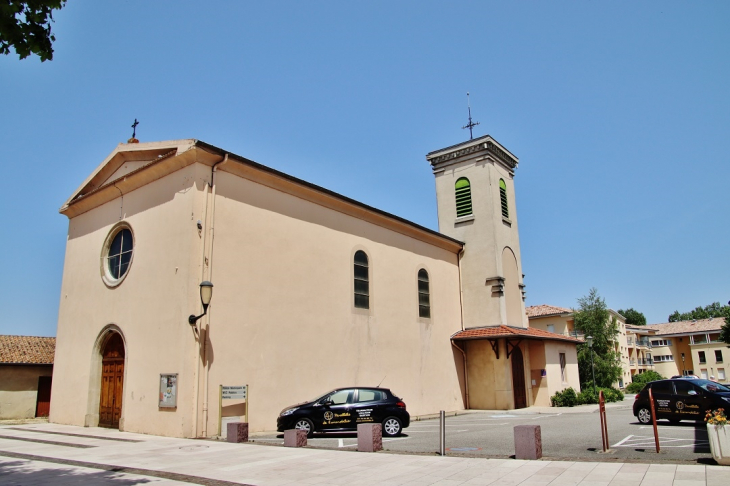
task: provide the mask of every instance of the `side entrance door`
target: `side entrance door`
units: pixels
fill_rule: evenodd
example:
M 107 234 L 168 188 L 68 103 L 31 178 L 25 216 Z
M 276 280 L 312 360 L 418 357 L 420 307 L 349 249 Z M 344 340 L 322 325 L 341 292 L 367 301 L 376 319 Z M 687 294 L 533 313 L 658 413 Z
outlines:
M 523 356 L 519 347 L 515 346 L 511 352 L 513 392 L 515 404 L 515 409 L 525 408 L 527 405 L 525 385 Z

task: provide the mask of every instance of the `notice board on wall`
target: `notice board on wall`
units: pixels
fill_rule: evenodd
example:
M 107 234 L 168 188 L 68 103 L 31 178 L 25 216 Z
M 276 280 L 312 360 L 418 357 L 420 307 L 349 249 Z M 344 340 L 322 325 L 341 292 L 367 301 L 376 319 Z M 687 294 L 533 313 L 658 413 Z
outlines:
M 159 408 L 177 408 L 177 389 L 178 373 L 172 374 L 160 374 Z

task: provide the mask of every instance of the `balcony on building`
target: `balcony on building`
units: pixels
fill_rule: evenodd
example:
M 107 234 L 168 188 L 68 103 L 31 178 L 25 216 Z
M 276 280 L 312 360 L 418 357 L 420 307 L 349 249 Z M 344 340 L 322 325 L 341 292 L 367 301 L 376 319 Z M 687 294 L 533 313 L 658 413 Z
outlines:
M 642 347 L 646 347 L 648 348 L 652 347 L 649 339 L 647 338 L 637 338 L 636 342 L 638 346 Z

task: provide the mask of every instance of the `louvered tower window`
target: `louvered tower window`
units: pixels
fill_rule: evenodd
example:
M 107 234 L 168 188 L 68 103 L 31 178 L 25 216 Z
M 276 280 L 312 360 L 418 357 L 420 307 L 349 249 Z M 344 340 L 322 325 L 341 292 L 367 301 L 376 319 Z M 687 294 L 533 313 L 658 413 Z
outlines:
M 369 309 L 369 278 L 368 257 L 364 251 L 358 250 L 354 256 L 354 306 L 360 308 Z
M 465 216 L 472 214 L 472 204 L 470 184 L 469 180 L 466 178 L 461 178 L 456 181 L 455 187 L 456 205 L 456 213 L 457 217 Z
M 502 216 L 505 218 L 509 218 L 508 199 L 507 201 L 506 182 L 501 178 L 499 184 L 500 188 L 500 192 L 501 206 Z
M 430 302 L 429 279 L 428 273 L 424 268 L 418 271 L 418 289 L 419 311 L 419 317 L 424 318 L 431 318 L 430 307 Z

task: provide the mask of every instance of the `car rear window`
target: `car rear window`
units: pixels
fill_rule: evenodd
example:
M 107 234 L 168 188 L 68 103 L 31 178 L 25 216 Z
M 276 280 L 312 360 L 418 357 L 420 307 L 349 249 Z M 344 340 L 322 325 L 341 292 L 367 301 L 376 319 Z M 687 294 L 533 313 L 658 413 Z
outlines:
M 385 392 L 378 390 L 360 389 L 359 391 L 358 398 L 357 402 L 362 402 L 377 401 L 386 399 Z

